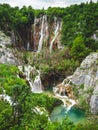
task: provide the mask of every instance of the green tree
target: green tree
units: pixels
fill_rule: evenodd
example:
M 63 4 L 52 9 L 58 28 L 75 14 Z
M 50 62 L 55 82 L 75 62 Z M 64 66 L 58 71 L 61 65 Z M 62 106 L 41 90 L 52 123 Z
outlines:
M 74 39 L 73 44 L 71 50 L 71 55 L 76 59 L 83 59 L 86 55 L 88 53 L 84 43 L 84 40 L 82 36 L 80 35 L 78 36 Z

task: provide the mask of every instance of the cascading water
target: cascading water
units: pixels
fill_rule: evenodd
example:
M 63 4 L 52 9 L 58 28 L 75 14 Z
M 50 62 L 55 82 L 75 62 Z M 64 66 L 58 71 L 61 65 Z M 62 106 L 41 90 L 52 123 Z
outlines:
M 42 19 L 42 23 L 41 27 L 40 38 L 38 48 L 38 52 L 40 52 L 42 48 L 43 41 L 44 33 L 44 24 L 45 16 L 43 16 Z
M 31 91 L 35 93 L 39 93 L 43 92 L 42 87 L 41 78 L 40 77 L 40 73 L 38 69 L 37 71 L 35 67 L 31 67 L 30 65 L 27 66 L 18 66 L 19 70 L 26 76 L 26 80 L 29 82 L 31 89 Z M 35 73 L 37 73 L 37 77 L 36 75 L 34 80 L 33 80 Z
M 49 46 L 50 53 L 51 51 L 52 53 L 52 50 L 54 42 L 56 43 L 56 47 L 60 49 L 62 48 L 60 42 L 60 32 L 62 27 L 62 23 L 60 18 L 59 21 L 55 16 L 54 21 L 49 23 L 50 26 L 48 26 L 49 19 L 48 19 L 47 15 L 43 15 L 42 17 L 36 18 L 35 16 L 34 22 L 33 29 L 32 33 L 33 32 L 31 36 L 32 38 L 32 42 L 34 46 L 34 50 L 36 51 L 36 49 L 38 53 L 39 52 L 41 51 L 43 47 Z M 54 36 L 51 35 L 54 33 Z M 50 42 L 50 46 L 49 44 Z M 52 29 L 53 28 L 55 29 Z
M 36 45 L 35 39 L 36 35 L 36 26 L 37 20 L 35 16 L 34 23 L 34 31 L 33 36 L 34 34 L 33 38 L 34 36 L 34 52 L 36 49 L 35 47 Z
M 45 36 L 44 41 L 47 42 L 49 35 L 48 28 L 47 15 L 45 15 Z
M 13 103 L 10 96 L 6 94 L 5 90 L 3 90 L 3 94 L 0 94 L 0 98 L 1 98 L 5 101 L 9 102 L 10 105 L 14 104 Z
M 27 50 L 30 50 L 30 43 L 28 41 L 27 46 Z
M 37 21 L 36 17 L 35 16 L 34 23 L 34 36 L 36 33 L 36 29 L 35 29 Z
M 50 44 L 50 53 L 52 53 L 53 44 L 57 37 L 59 32 L 60 24 L 58 21 L 57 23 L 55 18 L 55 26 L 54 35 L 53 39 Z
M 41 93 L 42 91 L 42 85 L 40 75 L 40 73 L 37 69 L 38 75 L 39 76 L 36 76 L 33 84 L 32 91 L 33 92 L 37 93 Z
M 66 89 L 69 89 L 68 87 L 70 87 L 70 83 L 63 83 L 66 81 L 64 80 L 61 84 L 53 88 L 54 93 L 56 98 L 60 99 L 63 103 L 64 105 L 65 108 L 66 106 L 66 112 L 67 112 L 76 104 L 75 100 L 74 100 L 70 98 L 66 95 L 67 91 Z M 69 91 L 70 90 L 68 90 L 68 91 Z
M 57 47 L 58 49 L 62 49 L 63 47 L 61 44 L 60 38 L 61 36 L 62 24 L 62 22 L 60 22 L 60 29 L 59 27 L 60 34 L 57 39 L 57 44 L 58 42 Z

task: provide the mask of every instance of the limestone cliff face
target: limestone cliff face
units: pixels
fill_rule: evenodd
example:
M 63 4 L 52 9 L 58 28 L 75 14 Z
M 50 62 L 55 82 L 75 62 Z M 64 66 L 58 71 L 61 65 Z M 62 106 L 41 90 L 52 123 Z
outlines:
M 16 50 L 14 49 L 12 49 L 11 41 L 10 37 L 6 36 L 1 30 L 0 32 L 0 63 L 14 64 L 16 65 L 21 63 L 21 61 L 20 61 L 18 56 L 16 54 Z
M 12 30 L 12 35 L 11 35 L 13 43 L 14 46 L 19 49 L 23 50 L 40 51 L 44 48 L 46 48 L 50 49 L 50 51 L 58 49 L 56 48 L 60 49 L 62 48 L 61 43 L 61 34 L 60 36 L 61 32 L 62 24 L 62 20 L 59 18 L 54 17 L 52 21 L 50 23 L 50 19 L 49 16 L 45 15 L 38 17 L 34 19 L 34 24 L 33 24 L 28 27 L 23 31 L 24 30 L 19 30 L 19 32 L 18 33 L 13 31 Z
M 34 24 L 32 27 L 32 33 L 33 31 L 32 35 L 33 33 L 32 38 L 32 40 L 31 40 L 34 46 L 33 46 L 34 48 L 32 49 L 37 50 L 42 50 L 43 47 L 49 47 L 50 45 L 50 49 L 54 49 L 55 50 L 56 48 L 60 48 L 60 33 L 62 25 L 62 24 L 61 20 L 56 18 L 55 16 L 54 19 L 50 24 L 49 19 L 47 15 L 43 15 L 42 17 L 36 18 L 35 17 Z M 41 47 L 40 49 L 40 44 L 42 44 Z
M 87 103 L 89 103 L 90 107 L 90 109 L 91 113 L 96 114 L 98 114 L 98 53 L 92 53 L 84 59 L 80 66 L 80 67 L 77 68 L 73 75 L 67 78 L 69 80 L 74 84 L 76 85 L 77 93 L 78 93 L 78 97 L 80 97 Z M 79 99 L 78 99 L 79 101 L 81 100 Z

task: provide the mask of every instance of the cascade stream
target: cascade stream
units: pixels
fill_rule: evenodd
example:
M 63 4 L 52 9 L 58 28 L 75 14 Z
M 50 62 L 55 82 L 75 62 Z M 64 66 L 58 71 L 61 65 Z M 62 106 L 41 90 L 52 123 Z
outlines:
M 42 19 L 42 23 L 41 27 L 40 38 L 38 48 L 38 52 L 40 52 L 42 48 L 43 41 L 44 33 L 44 26 L 45 16 L 43 16 Z
M 54 33 L 54 35 L 53 39 L 50 44 L 50 54 L 52 52 L 53 44 L 57 37 L 59 32 L 58 33 L 59 27 L 59 23 L 57 23 Z
M 29 82 L 31 89 L 31 91 L 35 93 L 39 93 L 43 92 L 41 80 L 40 75 L 40 71 L 38 70 L 36 70 L 36 68 L 29 65 L 24 65 L 26 66 L 20 66 L 18 67 L 19 69 L 23 74 L 24 75 L 26 76 L 26 80 Z M 67 93 L 67 89 L 66 91 L 67 88 L 69 92 L 70 83 L 65 83 L 65 79 L 63 82 L 64 83 L 62 83 L 59 85 L 53 88 L 53 92 L 54 92 L 56 98 L 57 98 L 63 102 L 65 109 L 66 107 L 66 112 L 70 110 L 76 103 L 75 100 L 74 101 L 71 97 L 70 99 L 66 93 Z M 33 80 L 33 76 L 35 75 L 35 77 Z
M 71 90 L 72 92 L 70 82 L 68 83 L 66 82 L 65 84 L 65 79 L 61 84 L 53 88 L 54 93 L 56 98 L 60 99 L 63 103 L 64 105 L 65 108 L 66 106 L 66 112 L 70 111 L 70 110 L 76 103 L 76 101 L 72 99 L 73 97 L 73 92 L 72 94 Z M 70 92 L 70 93 L 68 97 L 68 92 Z M 70 96 L 72 97 L 69 97 Z
M 27 46 L 27 50 L 30 50 L 30 43 L 28 41 Z
M 6 92 L 7 91 L 3 90 L 3 94 L 0 94 L 0 98 L 4 100 L 5 101 L 9 102 L 10 105 L 14 104 L 13 103 L 10 96 L 6 94 Z
M 29 65 L 26 66 L 18 66 L 19 69 L 26 76 L 26 79 L 29 82 L 31 89 L 32 92 L 34 92 L 34 93 L 40 93 L 44 91 L 42 90 L 42 83 L 41 83 L 40 73 L 39 70 L 36 70 L 36 68 Z M 33 76 L 35 76 L 35 79 L 33 80 Z M 36 75 L 36 76 L 35 75 Z
M 40 76 L 40 71 L 38 70 L 36 70 L 36 68 L 29 65 L 24 65 L 26 66 L 18 66 L 19 69 L 23 74 L 24 75 L 26 76 L 26 80 L 29 82 L 31 89 L 31 91 L 35 93 L 39 93 L 43 92 L 43 89 Z M 65 109 L 66 107 L 66 112 L 70 111 L 71 108 L 76 104 L 75 100 L 72 99 L 72 97 L 70 98 L 67 93 L 69 90 L 71 91 L 70 84 L 71 83 L 67 83 L 66 81 L 66 84 L 64 79 L 63 83 L 62 83 L 59 85 L 53 88 L 53 91 L 55 95 L 55 98 L 57 98 L 63 102 Z M 70 93 L 71 97 L 73 95 L 72 92 L 70 92 Z M 33 80 L 34 75 L 35 77 Z

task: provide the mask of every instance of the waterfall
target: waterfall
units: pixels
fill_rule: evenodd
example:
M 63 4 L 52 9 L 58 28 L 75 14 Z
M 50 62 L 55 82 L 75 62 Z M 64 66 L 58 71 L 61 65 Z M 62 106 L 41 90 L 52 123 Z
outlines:
M 3 94 L 0 94 L 0 98 L 4 100 L 5 101 L 9 102 L 10 105 L 14 104 L 13 103 L 10 96 L 7 95 L 5 90 L 3 90 Z
M 40 38 L 38 48 L 38 52 L 40 52 L 42 48 L 43 41 L 44 33 L 44 23 L 45 17 L 43 15 L 42 19 L 42 23 L 41 27 Z
M 49 35 L 48 28 L 47 15 L 45 15 L 45 36 L 44 41 L 47 42 Z
M 48 25 L 48 20 L 47 15 L 43 15 L 42 17 L 36 18 L 36 16 L 34 20 L 33 31 L 33 37 L 34 49 L 35 51 L 37 47 L 38 48 L 37 51 L 37 52 L 41 52 L 42 48 L 46 46 L 49 46 L 49 48 L 50 54 L 52 51 L 54 42 L 57 43 L 55 44 L 58 49 L 61 49 L 62 47 L 60 43 L 60 33 L 62 28 L 62 24 L 61 19 L 56 19 L 58 18 L 54 17 L 54 21 L 49 24 L 51 24 L 50 29 Z M 50 45 L 49 45 L 49 41 L 50 41 Z M 54 36 L 52 35 L 53 33 L 54 35 Z
M 31 88 L 31 91 L 35 93 L 39 93 L 43 92 L 42 87 L 42 85 L 40 75 L 40 71 L 38 70 L 36 70 L 36 68 L 29 65 L 27 66 L 18 66 L 19 69 L 23 74 L 24 75 L 26 76 L 26 80 L 28 81 Z M 33 81 L 34 76 L 35 78 Z M 36 73 L 36 77 L 35 75 Z
M 57 44 L 58 42 L 57 47 L 58 49 L 62 49 L 63 47 L 61 44 L 60 38 L 61 36 L 62 24 L 62 22 L 60 22 L 60 28 L 59 26 L 60 34 L 57 39 Z
M 36 29 L 35 29 L 37 21 L 36 17 L 35 16 L 34 23 L 34 36 L 36 33 Z
M 55 28 L 54 35 L 53 39 L 50 44 L 50 53 L 52 53 L 53 44 L 57 37 L 59 32 L 59 22 L 56 23 L 55 21 L 56 27 Z
M 38 70 L 37 73 L 38 71 L 38 76 L 36 76 L 33 84 L 32 91 L 33 92 L 37 93 L 41 93 L 42 91 L 42 85 L 40 76 L 40 72 Z
M 70 99 L 66 94 L 67 89 L 66 91 L 67 88 L 69 92 L 69 89 L 67 87 L 71 85 L 67 83 L 64 84 L 65 80 L 64 79 L 63 83 L 62 83 L 59 85 L 53 88 L 54 93 L 56 98 L 60 99 L 63 103 L 66 108 L 66 112 L 67 112 L 76 104 L 75 99 L 74 101 L 71 97 Z M 62 96 L 62 94 L 63 94 L 63 95 Z
M 3 100 L 9 102 L 10 105 L 12 105 L 13 101 L 12 103 L 11 97 L 5 94 L 0 94 L 0 98 L 5 99 Z
M 35 35 L 33 35 L 35 39 L 36 35 L 36 26 L 37 20 L 35 16 L 34 23 L 34 33 L 33 34 Z M 34 38 L 34 51 L 36 50 L 35 46 L 36 48 L 36 43 Z
M 27 46 L 27 50 L 30 50 L 30 43 L 28 41 Z

